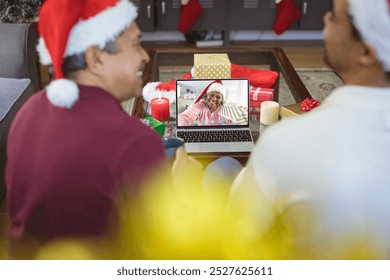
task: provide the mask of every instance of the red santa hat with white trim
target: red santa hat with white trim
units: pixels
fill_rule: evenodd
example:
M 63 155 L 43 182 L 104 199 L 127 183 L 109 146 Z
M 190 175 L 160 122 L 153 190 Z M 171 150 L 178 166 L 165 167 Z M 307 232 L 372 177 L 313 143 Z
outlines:
M 76 83 L 64 77 L 63 68 L 63 62 L 66 57 L 85 52 L 89 46 L 93 46 L 104 47 L 107 42 L 114 39 L 122 32 L 133 23 L 137 16 L 137 9 L 135 5 L 127 0 L 46 0 L 43 4 L 39 13 L 38 31 L 40 35 L 39 43 L 37 49 L 39 54 L 40 60 L 43 65 L 52 65 L 54 72 L 54 79 L 47 87 L 47 96 L 50 102 L 55 106 L 70 108 L 75 104 L 79 96 L 79 90 Z
M 208 93 L 213 92 L 218 92 L 222 94 L 223 100 L 224 101 L 226 101 L 226 97 L 227 91 L 226 87 L 224 86 L 221 80 L 215 80 L 208 85 L 199 96 L 195 102 L 196 103 L 200 102 Z
M 390 0 L 375 0 L 371 1 L 357 0 L 348 0 L 349 8 L 349 13 L 352 19 L 352 21 L 355 27 L 359 32 L 363 40 L 374 49 L 379 60 L 382 64 L 385 71 L 390 72 Z

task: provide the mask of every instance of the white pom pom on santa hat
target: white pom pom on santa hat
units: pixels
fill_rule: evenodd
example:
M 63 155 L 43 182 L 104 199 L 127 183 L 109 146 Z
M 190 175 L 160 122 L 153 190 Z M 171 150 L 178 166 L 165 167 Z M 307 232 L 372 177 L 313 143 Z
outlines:
M 152 99 L 160 97 L 164 97 L 169 99 L 170 103 L 172 104 L 176 103 L 176 91 L 174 90 L 162 90 L 157 87 L 162 84 L 160 83 L 162 82 L 148 82 L 143 88 L 142 93 L 144 100 L 150 103 Z
M 162 82 L 150 82 L 145 85 L 142 92 L 143 97 L 146 101 L 150 103 L 152 99 L 153 99 L 157 97 L 163 97 L 168 98 L 171 104 L 176 102 L 176 80 L 170 80 L 172 81 Z M 191 79 L 192 77 L 191 73 L 187 73 L 179 79 Z
M 70 80 L 66 79 L 57 79 L 50 83 L 47 87 L 47 96 L 52 105 L 66 108 L 70 109 L 75 103 L 79 97 L 79 89 L 76 83 Z

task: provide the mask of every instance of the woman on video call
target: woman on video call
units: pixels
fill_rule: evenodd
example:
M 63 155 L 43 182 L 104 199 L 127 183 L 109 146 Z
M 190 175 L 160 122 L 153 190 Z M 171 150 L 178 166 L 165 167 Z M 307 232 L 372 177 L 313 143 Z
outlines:
M 200 126 L 209 125 L 218 125 L 225 124 L 226 120 L 222 117 L 221 117 L 219 113 L 223 107 L 223 104 L 226 98 L 226 88 L 220 80 L 216 80 L 208 85 L 201 94 L 198 98 L 193 105 L 189 106 L 184 112 L 178 115 L 178 126 L 191 126 L 196 125 Z

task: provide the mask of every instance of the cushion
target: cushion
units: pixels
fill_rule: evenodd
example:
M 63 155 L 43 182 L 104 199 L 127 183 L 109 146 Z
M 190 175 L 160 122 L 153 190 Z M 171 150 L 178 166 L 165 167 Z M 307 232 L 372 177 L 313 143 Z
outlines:
M 12 120 L 15 115 L 24 102 L 35 92 L 34 88 L 30 80 L 27 79 L 0 78 L 0 151 L 5 148 L 6 139 L 7 137 L 9 128 Z
M 16 23 L 12 24 L 0 24 L 0 59 L 1 63 L 0 72 L 0 77 L 7 78 L 15 78 L 19 79 L 30 78 L 36 91 L 40 88 L 39 79 L 39 72 L 36 47 L 37 43 L 37 34 L 35 24 L 25 23 Z M 14 2 L 23 2 L 21 1 L 11 1 Z
M 4 78 L 0 78 L 0 122 L 3 120 L 14 104 L 25 91 L 31 82 L 31 79 L 22 79 Z
M 9 128 L 14 117 L 17 112 L 24 103 L 34 92 L 34 88 L 30 80 L 26 79 L 0 78 L 0 202 L 4 196 L 5 192 L 4 172 L 6 161 L 6 142 L 9 130 Z

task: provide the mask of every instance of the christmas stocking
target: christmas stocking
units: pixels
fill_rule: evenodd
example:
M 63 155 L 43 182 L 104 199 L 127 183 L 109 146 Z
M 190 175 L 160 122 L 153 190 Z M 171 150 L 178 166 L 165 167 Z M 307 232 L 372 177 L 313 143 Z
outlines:
M 198 0 L 181 0 L 180 22 L 179 23 L 178 29 L 181 33 L 185 34 L 188 33 L 197 20 L 201 14 L 203 10 L 203 9 L 199 3 Z
M 301 13 L 296 4 L 293 0 L 276 0 L 277 16 L 276 23 L 275 21 L 274 28 L 274 32 L 279 35 L 281 34 L 287 29 L 295 22 L 300 19 L 301 15 Z

